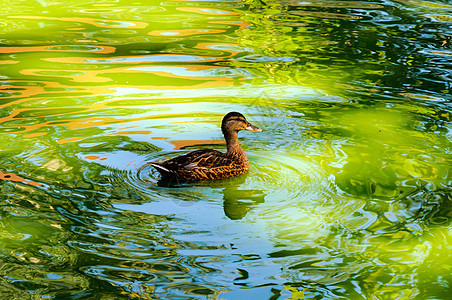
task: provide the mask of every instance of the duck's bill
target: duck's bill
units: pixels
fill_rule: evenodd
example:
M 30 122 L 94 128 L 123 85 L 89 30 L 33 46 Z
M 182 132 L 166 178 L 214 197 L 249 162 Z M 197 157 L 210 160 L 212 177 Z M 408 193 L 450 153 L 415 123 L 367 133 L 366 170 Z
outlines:
M 262 129 L 259 128 L 253 125 L 249 124 L 247 128 L 246 126 L 246 130 L 257 132 L 262 132 Z

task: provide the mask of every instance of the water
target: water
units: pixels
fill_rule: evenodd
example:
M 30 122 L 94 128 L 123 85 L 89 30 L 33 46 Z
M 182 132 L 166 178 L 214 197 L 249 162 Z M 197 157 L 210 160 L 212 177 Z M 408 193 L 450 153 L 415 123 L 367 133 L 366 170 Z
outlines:
M 0 2 L 1 83 L 0 116 L 0 210 L 0 292 L 2 299 L 356 299 L 449 299 L 452 288 L 452 230 L 451 161 L 452 3 L 448 1 L 207 1 L 26 1 Z M 216 182 L 159 186 L 157 173 L 145 163 L 170 157 L 201 147 L 225 150 L 219 126 L 223 115 L 230 111 L 241 111 L 249 121 L 263 129 L 263 133 L 240 132 L 240 140 L 251 161 L 248 175 Z

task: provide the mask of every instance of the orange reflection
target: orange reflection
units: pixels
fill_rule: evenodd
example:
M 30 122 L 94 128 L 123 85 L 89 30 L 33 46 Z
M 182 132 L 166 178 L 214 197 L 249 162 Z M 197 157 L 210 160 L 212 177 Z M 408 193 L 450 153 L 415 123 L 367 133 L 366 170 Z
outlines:
M 20 125 L 20 132 L 23 133 L 44 127 L 64 126 L 70 129 L 86 128 L 112 124 L 116 124 L 144 120 L 151 119 L 154 117 L 161 117 L 174 116 L 170 114 L 151 116 L 134 118 L 95 117 L 80 119 L 64 120 L 44 122 L 30 125 Z M 66 107 L 57 107 L 22 108 L 18 108 L 11 111 L 10 114 L 0 119 L 0 123 L 16 120 L 26 120 L 30 117 L 25 113 L 32 111 L 39 118 L 62 115 L 71 115 L 75 112 L 68 111 Z M 164 90 L 187 89 L 198 89 L 216 87 L 220 86 L 233 85 L 231 81 L 218 80 L 214 81 L 210 81 L 190 86 L 174 87 L 176 86 L 142 86 L 134 87 L 134 89 L 142 89 L 146 91 L 150 89 Z M 23 89 L 21 96 L 23 97 L 28 94 L 35 95 L 42 93 L 47 99 L 51 93 L 45 93 L 44 86 L 24 86 L 20 85 L 16 86 L 12 85 L 0 87 L 7 89 Z M 95 111 L 103 109 L 111 109 L 110 103 L 114 103 L 118 100 L 113 99 L 84 106 L 73 106 L 77 108 L 76 113 Z M 113 93 L 118 89 L 123 88 L 131 88 L 128 86 L 114 85 L 116 86 L 103 86 L 91 87 L 93 94 L 99 95 Z M 29 101 L 40 100 L 40 97 L 33 98 L 30 97 L 7 103 L 0 107 L 5 107 Z M 3 128 L 15 128 L 18 126 L 3 126 Z M 66 97 L 58 97 L 61 98 L 72 98 L 71 93 Z M 0 134 L 9 134 L 8 131 Z M 43 82 L 36 82 L 42 85 Z M 13 95 L 11 98 L 18 97 Z M 49 110 L 48 114 L 44 113 Z M 44 112 L 36 114 L 40 111 Z M 59 108 L 62 111 L 58 112 Z
M 452 56 L 452 52 L 441 51 L 437 51 L 431 50 L 429 52 L 433 54 L 441 55 Z
M 147 135 L 145 134 L 150 134 L 153 132 L 144 130 L 142 131 L 121 131 L 113 133 L 108 134 L 111 135 L 123 135 L 136 134 Z
M 113 53 L 116 51 L 116 47 L 106 46 L 102 46 L 82 45 L 84 46 L 76 45 L 54 45 L 52 46 L 41 46 L 19 47 L 0 47 L 0 53 L 13 53 L 36 52 L 69 52 L 92 53 L 100 53 L 104 54 Z M 82 50 L 82 48 L 87 48 L 87 50 Z
M 29 125 L 20 125 L 20 132 L 23 133 L 30 131 L 37 130 L 44 127 L 65 127 L 69 129 L 78 129 L 83 128 L 96 127 L 105 125 L 125 123 L 146 120 L 156 118 L 161 118 L 174 117 L 174 114 L 160 114 L 162 115 L 157 115 L 134 118 L 96 117 L 86 118 L 82 118 L 67 120 L 50 121 Z M 43 117 L 74 114 L 72 112 L 65 110 L 56 114 L 55 110 L 68 108 L 66 107 L 53 107 L 35 108 L 32 109 L 26 108 L 15 109 L 7 116 L 0 118 L 0 123 L 15 120 L 28 120 L 29 116 L 20 117 L 19 115 L 24 112 L 33 111 L 33 112 L 50 110 L 50 114 L 40 114 L 39 117 Z M 110 109 L 112 108 L 108 104 L 117 100 L 112 100 L 84 106 L 75 106 L 78 108 L 83 108 L 83 110 L 78 110 L 77 113 L 101 110 L 106 108 Z M 218 86 L 216 85 L 212 85 L 210 81 L 204 84 L 196 85 L 196 87 L 207 87 Z M 84 139 L 80 138 L 60 140 L 59 143 L 63 143 L 73 141 L 77 139 Z M 17 126 L 1 126 L 4 128 L 17 128 Z M 183 117 L 187 114 L 177 114 L 178 117 Z M 121 86 L 112 86 L 111 89 L 123 87 Z M 9 134 L 12 132 L 2 132 L 1 134 Z M 167 87 L 170 89 L 174 90 L 174 87 Z M 186 89 L 191 87 L 182 87 Z M 27 101 L 27 99 L 23 99 L 22 101 Z M 140 87 L 144 89 L 146 87 Z
M 87 137 L 77 137 L 75 138 L 70 138 L 62 139 L 57 141 L 57 144 L 62 144 L 71 142 L 85 139 Z
M 62 144 L 77 141 L 82 140 L 88 138 L 86 137 L 77 137 L 73 138 L 69 138 L 63 139 L 57 141 L 57 144 Z M 152 132 L 150 131 L 137 131 L 125 132 L 126 131 L 119 133 L 114 133 L 109 135 L 122 134 L 149 134 Z M 151 139 L 156 140 L 164 140 L 169 138 L 167 137 L 151 137 Z M 143 132 L 148 132 L 146 133 Z M 141 133 L 142 132 L 144 133 Z
M 243 29 L 246 28 L 250 26 L 250 24 L 244 21 L 239 21 L 226 20 L 222 21 L 210 21 L 209 23 L 217 24 L 228 25 L 235 25 L 239 26 L 239 29 Z
M 132 64 L 155 63 L 200 63 L 215 62 L 223 59 L 219 57 L 205 56 L 200 56 L 180 54 L 153 54 L 155 55 L 131 56 L 119 56 L 106 58 L 102 58 L 94 59 L 90 57 L 70 57 L 52 58 L 48 58 L 42 59 L 45 61 L 63 63 L 71 63 L 94 64 Z
M 146 120 L 150 119 L 158 116 L 144 116 L 145 117 L 131 118 L 123 119 L 125 118 L 103 117 L 98 117 L 81 119 L 71 120 L 65 122 L 59 121 L 55 123 L 57 124 L 52 124 L 52 122 L 37 124 L 37 125 L 42 126 L 44 124 L 48 126 L 64 126 L 69 129 L 76 129 L 94 127 L 113 124 L 127 123 L 130 122 Z M 170 114 L 157 115 L 160 117 L 170 117 Z M 36 126 L 36 125 L 32 125 L 31 127 Z
M 184 30 L 155 30 L 148 33 L 148 35 L 154 36 L 175 37 L 187 36 L 203 34 L 210 34 L 221 33 L 226 32 L 226 30 L 212 29 L 186 29 Z
M 100 71 L 84 71 L 80 74 L 76 74 L 79 72 L 77 72 L 66 74 L 63 73 L 66 71 L 62 70 L 59 75 L 57 71 L 51 75 L 51 77 L 68 78 L 72 79 L 73 82 L 107 82 L 112 80 L 105 77 L 98 76 L 99 73 L 107 73 Z M 37 76 L 50 76 L 45 73 L 50 69 L 24 69 L 19 72 L 24 75 Z
M 3 97 L 3 99 L 22 97 L 15 101 L 11 101 L 0 106 L 1 107 L 7 107 L 30 101 L 40 101 L 44 96 L 47 100 L 53 93 L 57 93 L 60 100 L 66 98 L 72 98 L 74 93 L 80 95 L 80 92 L 97 95 L 105 95 L 114 93 L 119 89 L 126 89 L 131 87 L 129 86 L 121 85 L 82 87 L 76 88 L 59 84 L 55 82 L 35 81 L 3 81 L 4 86 L 0 86 L 0 91 L 12 93 L 10 97 Z M 0 118 L 0 123 L 18 120 L 25 120 L 29 119 L 29 111 L 37 118 L 42 118 L 51 116 L 68 115 L 79 115 L 83 112 L 95 111 L 105 109 L 111 109 L 110 103 L 114 103 L 118 100 L 112 99 L 84 106 L 82 105 L 74 105 L 77 111 L 72 111 L 66 106 L 61 107 L 57 106 L 47 107 L 17 108 L 12 110 L 9 115 Z M 151 119 L 156 116 L 132 118 L 94 117 L 79 119 L 51 121 L 28 125 L 21 125 L 20 129 L 21 133 L 39 129 L 44 127 L 63 126 L 72 129 L 94 127 L 111 124 L 116 124 Z M 211 80 L 188 86 L 135 86 L 134 89 L 146 91 L 153 90 L 170 90 L 199 89 L 217 87 L 230 86 L 234 84 L 229 78 L 222 78 L 210 77 L 217 80 Z M 195 70 L 210 68 L 202 65 L 193 65 L 188 67 Z M 61 96 L 61 90 L 65 88 L 71 89 L 71 91 L 63 91 L 68 96 Z M 60 89 L 59 91 L 48 91 L 48 87 L 56 87 Z M 5 128 L 17 128 L 17 126 L 2 126 Z M 73 140 L 62 140 L 60 143 L 68 142 Z M 206 78 L 199 77 L 194 79 L 206 80 Z M 120 70 L 124 72 L 128 72 L 121 68 Z M 169 114 L 161 116 L 173 116 Z M 131 69 L 130 72 L 136 72 Z M 174 75 L 175 78 L 180 75 Z M 25 85 L 27 84 L 36 84 L 34 85 Z M 1 134 L 9 134 L 5 132 Z
M 308 11 L 297 10 L 293 11 L 289 11 L 289 14 L 296 15 L 312 17 L 319 18 L 337 19 L 350 20 L 356 20 L 363 19 L 363 17 L 362 16 L 347 14 L 336 13 L 320 12 Z
M 426 1 L 418 0 L 397 0 L 395 1 L 411 5 L 426 7 L 430 7 L 429 8 L 433 7 L 445 9 L 452 9 L 452 5 L 447 5 L 450 3 L 445 4 L 441 4 L 435 1 L 435 2 Z
M 42 184 L 31 180 L 25 179 L 13 173 L 4 173 L 0 171 L 0 180 L 4 180 L 18 182 L 22 182 L 30 185 L 37 186 L 42 186 Z
M 208 8 L 188 7 L 177 7 L 176 10 L 201 14 L 212 15 L 218 16 L 219 15 L 225 16 L 226 15 L 240 15 L 240 13 L 230 11 L 219 9 Z
M 44 93 L 44 88 L 41 86 L 33 86 L 17 85 L 14 83 L 26 82 L 24 81 L 2 81 L 3 85 L 0 85 L 0 90 L 4 93 L 11 93 L 11 95 L 2 97 L 4 99 L 20 97 L 35 95 L 39 93 Z M 4 107 L 9 105 L 0 105 L 0 107 Z
M 96 159 L 100 160 L 104 160 L 108 159 L 105 157 L 101 157 L 93 155 L 89 155 L 84 157 L 87 159 L 92 160 L 98 160 Z
M 36 132 L 38 133 L 33 133 L 25 135 L 22 137 L 27 138 L 38 137 L 43 136 L 47 134 L 47 132 Z
M 86 18 L 79 18 L 81 17 L 74 18 L 70 18 L 64 17 L 60 18 L 56 17 L 31 16 L 7 16 L 7 18 L 22 19 L 50 20 L 62 21 L 71 22 L 71 23 L 76 22 L 88 24 L 103 28 L 134 28 L 138 29 L 147 27 L 149 24 L 145 22 L 139 22 L 135 21 L 133 22 L 129 21 L 115 20 L 100 19 Z
M 0 61 L 0 64 L 15 64 L 19 63 L 19 61 L 9 60 L 2 60 L 4 61 Z
M 18 130 L 22 133 L 33 131 L 35 132 L 24 136 L 31 137 L 46 134 L 38 133 L 40 128 L 53 127 L 65 127 L 69 129 L 96 127 L 105 125 L 125 123 L 151 119 L 155 117 L 174 117 L 173 113 L 157 116 L 149 116 L 134 118 L 110 117 L 92 117 L 79 119 L 84 113 L 106 109 L 112 109 L 112 104 L 115 105 L 118 99 L 111 99 L 87 105 L 74 104 L 75 111 L 70 110 L 67 106 L 35 107 L 24 107 L 12 109 L 9 115 L 0 118 L 0 123 L 30 119 L 30 113 L 37 120 L 42 120 L 42 122 L 31 124 L 27 121 L 18 128 L 14 125 L 2 127 Z M 0 92 L 11 94 L 2 99 L 19 99 L 3 103 L 0 107 L 9 107 L 26 102 L 32 102 L 51 98 L 53 94 L 57 94 L 59 100 L 72 99 L 74 95 L 106 95 L 115 93 L 121 89 L 131 89 L 129 85 L 113 85 L 77 86 L 77 87 L 60 84 L 54 81 L 50 82 L 44 81 L 16 81 L 1 81 Z M 198 76 L 200 77 L 188 76 L 184 77 L 176 72 L 174 74 L 160 73 L 154 70 L 155 75 L 162 75 L 172 77 L 180 77 L 202 81 L 193 85 L 175 86 L 134 86 L 132 90 L 147 92 L 151 90 L 161 90 L 163 99 L 165 90 L 199 89 L 229 86 L 235 84 L 230 78 Z M 188 65 L 182 67 L 189 71 L 208 70 L 226 67 L 211 67 L 203 65 Z M 44 121 L 46 117 L 62 116 L 67 115 L 73 118 L 68 120 Z M 122 73 L 143 71 L 124 68 L 111 69 L 107 72 L 117 72 Z M 75 141 L 84 137 L 60 140 L 59 143 Z M 107 70 L 96 70 L 88 76 L 96 76 Z M 77 81 L 83 81 L 87 79 L 80 76 Z M 0 133 L 9 135 L 12 131 Z
M 360 2 L 356 1 L 314 1 L 310 0 L 312 1 L 307 1 L 293 2 L 289 5 L 298 6 L 320 7 L 337 8 L 350 8 L 371 9 L 380 9 L 384 8 L 384 6 L 379 4 L 367 3 Z M 399 1 L 401 0 L 396 0 Z
M 210 145 L 225 144 L 225 141 L 219 140 L 178 140 L 176 141 L 170 141 L 170 143 L 174 145 L 174 150 L 179 150 L 183 148 L 192 146 L 201 145 Z
M 182 78 L 193 80 L 209 81 L 201 84 L 186 86 L 146 86 L 147 89 L 156 89 L 160 90 L 167 89 L 184 89 L 197 87 L 198 88 L 224 86 L 230 85 L 234 78 L 229 76 L 209 76 L 204 72 L 200 72 L 198 76 L 192 76 L 192 74 L 185 75 L 180 75 L 175 72 L 170 71 L 182 68 L 191 72 L 219 69 L 221 68 L 225 70 L 229 69 L 229 67 L 210 66 L 200 65 L 189 65 L 167 66 L 158 65 L 150 66 L 143 65 L 138 68 L 125 67 L 117 68 L 112 68 L 105 70 L 93 70 L 73 71 L 73 73 L 65 74 L 63 70 L 60 74 L 56 73 L 52 74 L 52 77 L 67 78 L 74 82 L 84 82 L 89 83 L 98 82 L 96 83 L 114 81 L 105 75 L 112 74 L 141 73 L 152 74 L 165 77 Z M 46 76 L 47 69 L 27 69 L 20 71 L 21 74 L 33 76 Z M 161 67 L 166 70 L 152 70 L 157 67 Z M 106 93 L 112 93 L 111 89 L 110 91 Z M 116 88 L 121 86 L 115 86 Z
M 15 101 L 13 101 L 0 105 L 0 108 L 14 105 L 31 100 L 36 100 L 31 96 L 41 96 L 48 98 L 49 95 L 56 94 L 61 98 L 62 91 L 69 96 L 66 97 L 70 98 L 74 96 L 71 94 L 77 94 L 84 93 L 93 95 L 96 94 L 110 94 L 115 92 L 110 87 L 98 86 L 78 86 L 78 87 L 62 85 L 54 81 L 44 81 L 6 80 L 4 81 L 0 81 L 0 91 L 4 93 L 10 93 L 10 96 L 2 96 L 2 99 L 21 98 L 26 97 L 28 98 Z M 48 88 L 54 89 L 54 91 L 49 91 Z
M 218 82 L 226 82 L 234 80 L 234 78 L 230 76 L 214 76 L 220 73 L 214 70 L 222 70 L 227 71 L 233 69 L 229 67 L 210 66 L 202 65 L 184 65 L 182 66 L 162 66 L 165 70 L 151 70 L 153 69 L 146 70 L 145 69 L 146 73 L 151 73 L 163 77 L 178 78 L 194 80 L 204 80 L 202 81 L 210 80 L 208 81 L 214 80 Z M 126 71 L 134 71 L 134 69 L 130 69 Z M 139 72 L 142 70 L 138 70 L 135 72 Z
M 237 54 L 239 52 L 228 49 L 224 49 L 228 47 L 228 46 L 237 47 L 237 45 L 235 44 L 226 44 L 208 43 L 198 43 L 194 48 L 198 49 L 209 50 L 217 50 L 226 52 L 230 52 L 230 55 L 227 57 L 231 57 Z M 222 49 L 221 46 L 225 46 L 226 47 Z

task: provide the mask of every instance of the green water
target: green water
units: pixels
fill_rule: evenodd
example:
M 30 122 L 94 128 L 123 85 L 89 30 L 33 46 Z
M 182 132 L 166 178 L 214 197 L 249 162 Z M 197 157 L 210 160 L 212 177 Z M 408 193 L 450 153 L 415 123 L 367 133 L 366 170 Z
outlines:
M 449 299 L 452 292 L 452 96 L 452 2 L 444 0 L 308 1 L 84 1 L 0 1 L 0 192 L 0 298 L 10 299 Z M 264 132 L 240 132 L 240 140 L 250 160 L 250 173 L 237 178 L 215 182 L 158 186 L 158 175 L 146 162 L 167 158 L 199 148 L 225 149 L 219 125 L 223 116 L 230 111 L 239 111 Z

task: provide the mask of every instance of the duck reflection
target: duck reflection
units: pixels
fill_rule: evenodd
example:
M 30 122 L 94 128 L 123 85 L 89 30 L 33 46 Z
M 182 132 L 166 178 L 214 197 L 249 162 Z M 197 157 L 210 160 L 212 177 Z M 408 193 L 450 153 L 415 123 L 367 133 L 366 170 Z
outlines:
M 225 215 L 232 220 L 237 220 L 241 219 L 255 206 L 261 203 L 264 203 L 266 194 L 264 191 L 255 189 L 239 189 L 239 188 L 243 182 L 244 184 L 246 176 L 241 176 L 231 179 L 221 180 L 223 187 L 225 182 L 233 183 L 230 185 L 223 188 L 223 206 Z M 177 179 L 173 180 L 163 180 L 161 179 L 156 182 L 158 187 L 175 188 L 182 188 L 193 185 L 193 183 L 179 182 Z M 201 183 L 197 182 L 198 186 L 206 185 L 213 188 L 218 187 L 219 182 L 205 182 Z
M 241 190 L 236 187 L 228 187 L 223 189 L 223 202 L 224 212 L 226 216 L 232 220 L 237 220 L 241 219 L 255 206 L 260 203 L 264 203 L 266 194 L 260 190 Z

